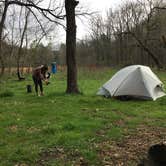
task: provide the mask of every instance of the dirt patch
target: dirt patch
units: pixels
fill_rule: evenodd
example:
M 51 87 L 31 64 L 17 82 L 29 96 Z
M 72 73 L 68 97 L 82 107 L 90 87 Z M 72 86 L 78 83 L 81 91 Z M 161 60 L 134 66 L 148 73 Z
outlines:
M 40 158 L 36 163 L 37 166 L 47 166 L 49 161 L 55 161 L 69 165 L 78 166 L 88 166 L 88 162 L 83 158 L 78 150 L 79 149 L 72 150 L 68 151 L 70 150 L 65 150 L 64 148 L 60 147 L 56 147 L 49 149 L 47 151 L 43 151 L 40 155 Z
M 164 142 L 166 139 L 166 129 L 164 128 L 155 128 L 149 127 L 141 126 L 135 130 L 137 131 L 133 133 L 135 134 L 125 136 L 123 140 L 118 142 L 112 141 L 106 141 L 99 144 L 99 149 L 98 154 L 99 152 L 99 157 L 102 161 L 102 165 L 106 166 L 137 166 L 140 161 L 146 156 L 147 156 L 147 152 L 150 146 L 151 146 L 158 143 Z
M 31 134 L 34 133 L 41 131 L 41 129 L 33 127 L 31 127 L 27 129 L 27 132 Z
M 17 132 L 18 130 L 18 126 L 16 125 L 11 125 L 13 126 L 9 126 L 9 130 L 12 132 Z

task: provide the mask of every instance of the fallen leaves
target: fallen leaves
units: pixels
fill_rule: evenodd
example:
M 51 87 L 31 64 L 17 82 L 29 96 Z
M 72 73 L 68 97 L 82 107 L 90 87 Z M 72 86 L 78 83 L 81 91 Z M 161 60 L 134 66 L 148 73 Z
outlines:
M 40 158 L 37 162 L 36 165 L 44 166 L 47 165 L 47 162 L 53 160 L 53 161 L 55 160 L 59 161 L 60 159 L 61 163 L 68 163 L 69 165 L 76 166 L 88 166 L 88 163 L 83 156 L 82 157 L 78 149 L 75 149 L 70 151 L 65 149 L 61 147 L 55 147 L 53 148 L 46 150 L 48 151 L 44 151 L 40 154 Z
M 154 128 L 150 127 L 140 126 L 141 127 L 137 128 L 135 133 L 130 135 L 125 136 L 123 140 L 118 142 L 113 141 L 109 140 L 101 143 L 99 145 L 99 156 L 101 159 L 104 166 L 108 165 L 111 166 L 127 166 L 129 165 L 136 166 L 139 162 L 147 153 L 148 148 L 152 145 L 157 143 L 164 142 L 166 138 L 166 129 L 164 128 Z

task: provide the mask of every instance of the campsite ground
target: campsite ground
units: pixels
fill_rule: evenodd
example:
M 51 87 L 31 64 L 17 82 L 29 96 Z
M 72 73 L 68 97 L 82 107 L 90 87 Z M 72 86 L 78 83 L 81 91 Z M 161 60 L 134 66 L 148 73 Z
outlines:
M 51 84 L 45 87 L 45 97 L 37 97 L 33 94 L 26 94 L 26 84 L 32 84 L 31 77 L 22 82 L 16 81 L 13 77 L 6 79 L 0 83 L 0 166 L 28 166 L 45 165 L 53 166 L 57 165 L 61 166 L 66 165 L 111 165 L 115 166 L 126 165 L 130 165 L 134 166 L 145 155 L 146 151 L 150 145 L 164 141 L 166 138 L 166 97 L 161 98 L 156 101 L 120 101 L 113 99 L 104 98 L 96 95 L 97 90 L 103 83 L 109 79 L 116 70 L 111 70 L 106 68 L 90 71 L 81 69 L 79 73 L 79 86 L 83 94 L 79 95 L 68 95 L 64 93 L 66 85 L 65 80 L 65 72 L 60 72 L 51 78 Z M 166 85 L 166 73 L 161 71 L 156 73 Z

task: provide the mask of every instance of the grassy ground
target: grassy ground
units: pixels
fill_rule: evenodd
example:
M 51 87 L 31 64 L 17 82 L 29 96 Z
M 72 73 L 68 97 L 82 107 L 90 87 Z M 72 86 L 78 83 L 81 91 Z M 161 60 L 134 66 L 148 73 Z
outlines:
M 166 97 L 161 98 L 154 102 L 152 101 L 128 101 L 124 102 L 113 99 L 107 99 L 96 95 L 97 89 L 115 73 L 115 70 L 102 69 L 94 71 L 81 70 L 79 74 L 79 84 L 80 90 L 84 93 L 81 95 L 69 95 L 65 94 L 66 83 L 65 80 L 66 77 L 64 72 L 60 72 L 51 78 L 51 84 L 44 87 L 45 93 L 45 97 L 37 97 L 34 93 L 30 94 L 26 93 L 26 84 L 32 84 L 31 78 L 26 79 L 26 81 L 20 82 L 16 81 L 14 78 L 10 78 L 0 83 L 0 166 L 10 166 L 19 165 L 26 166 L 47 165 L 51 166 L 76 165 L 106 165 L 106 161 L 113 164 L 112 160 L 116 159 L 117 155 L 113 157 L 106 152 L 111 151 L 116 154 L 115 150 L 119 151 L 119 149 L 113 147 L 117 146 L 117 142 L 121 142 L 130 136 L 130 139 L 134 134 L 136 136 L 141 125 L 141 134 L 145 130 L 147 134 L 152 129 L 158 133 L 158 137 L 157 141 L 162 141 L 166 125 L 165 121 L 166 115 Z M 156 72 L 162 81 L 166 84 L 166 76 L 164 72 Z M 137 137 L 133 142 L 137 143 Z M 155 135 L 152 131 L 151 135 Z M 149 137 L 155 139 L 155 138 L 156 137 Z M 142 135 L 146 137 L 148 135 Z

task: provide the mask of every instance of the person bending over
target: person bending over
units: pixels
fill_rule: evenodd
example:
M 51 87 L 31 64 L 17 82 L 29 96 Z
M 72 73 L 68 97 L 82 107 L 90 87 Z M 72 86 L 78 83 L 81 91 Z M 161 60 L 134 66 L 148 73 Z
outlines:
M 34 70 L 33 68 L 32 76 L 35 86 L 35 90 L 37 95 L 40 96 L 40 95 L 42 96 L 44 95 L 43 90 L 43 86 L 42 81 L 44 81 L 47 85 L 48 83 L 48 81 L 46 77 L 46 74 L 48 70 L 48 66 L 46 65 L 42 65 L 38 67 L 37 66 Z M 38 93 L 38 86 L 40 89 L 40 93 Z

